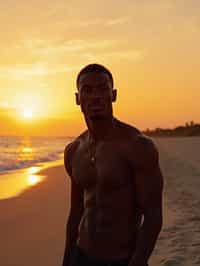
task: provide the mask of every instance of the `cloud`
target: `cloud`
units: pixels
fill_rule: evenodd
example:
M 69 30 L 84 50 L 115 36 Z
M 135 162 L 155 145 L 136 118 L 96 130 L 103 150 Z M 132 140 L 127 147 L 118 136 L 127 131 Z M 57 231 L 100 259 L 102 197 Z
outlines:
M 144 50 L 136 50 L 138 49 L 132 50 L 128 50 L 124 49 L 126 50 L 121 51 L 123 50 L 114 51 L 104 52 L 101 54 L 96 54 L 89 52 L 88 52 L 83 55 L 87 60 L 92 61 L 98 61 L 107 60 L 111 61 L 112 58 L 112 61 L 119 60 L 130 60 L 136 62 L 141 61 L 145 58 L 145 54 Z
M 101 61 L 105 59 L 122 59 L 138 61 L 144 59 L 144 50 L 136 48 L 130 49 L 129 43 L 125 40 L 109 39 L 97 40 L 87 39 L 89 40 L 79 39 L 69 40 L 67 41 L 62 39 L 54 41 L 38 39 L 33 39 L 33 40 L 26 38 L 16 45 L 17 50 L 31 56 L 29 57 L 35 59 L 31 62 L 27 56 L 25 61 L 23 63 L 4 65 L 0 68 L 0 77 L 4 77 L 17 80 L 23 80 L 31 78 L 74 71 L 78 70 L 83 62 L 87 63 L 89 61 Z M 123 21 L 117 21 L 110 21 L 110 23 L 120 23 Z M 15 59 L 20 63 L 20 57 L 19 60 Z
M 121 17 L 117 18 L 111 19 L 106 22 L 107 25 L 118 25 L 116 26 L 121 25 L 126 23 L 131 19 L 129 17 Z
M 78 53 L 83 52 L 90 49 L 96 50 L 100 50 L 112 48 L 116 43 L 118 41 L 114 40 L 100 40 L 102 41 L 96 40 L 76 40 L 62 41 L 59 43 L 54 43 L 46 45 L 45 44 L 45 43 L 40 40 L 41 41 L 36 41 L 36 45 L 31 48 L 33 48 L 33 52 L 36 53 L 41 56 L 44 55 L 58 55 L 56 56 L 68 53 Z M 30 43 L 25 41 L 25 48 L 26 46 L 26 42 L 29 46 L 29 44 Z
M 59 73 L 72 71 L 78 69 L 75 67 L 65 66 L 49 67 L 44 65 L 36 64 L 28 64 L 26 65 L 16 65 L 14 68 L 13 66 L 7 67 L 1 67 L 0 70 L 0 76 L 4 77 L 8 77 L 16 79 L 22 79 L 30 77 L 39 76 L 43 76 L 51 74 L 55 74 Z
M 71 22 L 71 26 L 82 27 L 88 27 L 93 25 L 97 26 L 101 26 L 105 27 L 108 26 L 116 26 L 126 24 L 130 19 L 130 17 L 126 16 L 128 17 L 124 17 L 106 18 L 102 18 L 104 17 L 99 18 L 83 19 L 79 21 L 80 20 L 78 20 Z
M 145 54 L 143 50 L 128 50 L 126 51 L 116 51 L 105 54 L 104 56 L 109 57 L 115 58 L 118 59 L 127 59 L 136 61 L 140 61 L 144 59 Z
M 38 43 L 34 49 L 34 53 L 36 53 L 41 56 L 47 56 L 49 59 L 52 55 L 57 57 L 62 56 L 66 57 L 73 54 L 82 57 L 86 57 L 90 55 L 96 57 L 100 56 L 102 57 L 106 56 L 107 57 L 113 57 L 117 56 L 119 58 L 128 58 L 138 60 L 144 59 L 144 51 L 140 49 L 133 49 L 127 48 L 127 42 L 120 40 L 72 40 L 68 41 L 64 41 L 59 43 L 52 44 L 45 47 L 44 44 L 42 46 L 42 41 L 36 41 L 36 45 Z M 60 69 L 54 70 L 49 70 L 49 72 L 69 71 L 78 68 L 75 66 L 73 67 L 64 67 Z M 37 74 L 39 73 L 43 74 L 44 69 L 40 68 L 36 68 L 34 72 Z M 119 23 L 116 21 L 112 21 L 112 23 Z

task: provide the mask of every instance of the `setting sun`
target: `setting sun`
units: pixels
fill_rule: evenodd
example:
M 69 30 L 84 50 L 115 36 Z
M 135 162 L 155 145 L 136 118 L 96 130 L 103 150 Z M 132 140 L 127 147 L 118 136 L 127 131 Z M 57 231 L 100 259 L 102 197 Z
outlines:
M 23 117 L 26 119 L 31 119 L 33 116 L 33 111 L 30 109 L 24 109 L 23 112 Z

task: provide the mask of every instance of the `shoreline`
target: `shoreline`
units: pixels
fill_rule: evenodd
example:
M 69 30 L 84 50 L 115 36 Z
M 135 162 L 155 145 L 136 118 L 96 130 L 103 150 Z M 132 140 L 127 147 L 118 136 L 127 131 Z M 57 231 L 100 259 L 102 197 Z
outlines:
M 20 196 L 21 194 L 31 187 L 33 187 L 42 182 L 47 178 L 44 171 L 55 166 L 61 166 L 63 163 L 63 159 L 59 159 L 59 160 L 35 164 L 29 167 L 24 168 L 15 170 L 6 171 L 0 174 L 0 201 L 2 200 Z
M 11 265 L 16 266 L 23 266 L 27 265 L 32 266 L 41 266 L 46 265 L 50 266 L 61 265 L 64 250 L 65 232 L 66 223 L 69 207 L 69 180 L 62 165 L 58 165 L 43 169 L 37 173 L 46 176 L 41 182 L 25 190 L 18 196 L 0 200 L 0 233 L 1 237 L 0 248 L 0 260 L 3 266 L 7 266 Z

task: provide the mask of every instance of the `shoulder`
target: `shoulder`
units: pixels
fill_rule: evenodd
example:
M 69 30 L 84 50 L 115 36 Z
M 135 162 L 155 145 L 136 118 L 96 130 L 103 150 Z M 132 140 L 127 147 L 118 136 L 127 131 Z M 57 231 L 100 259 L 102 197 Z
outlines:
M 152 155 L 157 153 L 157 149 L 156 146 L 151 138 L 145 135 L 137 128 L 133 126 L 120 121 L 117 119 L 115 119 L 115 122 L 119 130 L 119 134 L 123 135 L 128 141 L 131 147 L 135 146 L 134 147 L 137 151 L 138 152 L 143 153 L 143 152 L 147 154 L 148 152 L 148 155 L 152 153 Z
M 116 120 L 116 123 L 119 129 L 121 136 L 123 135 L 126 140 L 127 143 L 128 141 L 129 150 L 132 155 L 131 156 L 134 160 L 134 164 L 139 167 L 147 167 L 145 168 L 153 167 L 157 165 L 158 165 L 158 150 L 153 140 L 147 136 L 142 133 L 139 129 L 131 125 L 125 123 L 118 120 Z
M 85 131 L 71 142 L 67 144 L 64 150 L 64 162 L 65 168 L 69 175 L 71 176 L 72 172 L 72 164 L 73 158 L 75 154 L 79 148 L 79 147 L 84 140 L 87 134 L 87 131 Z
M 116 123 L 120 137 L 121 141 L 123 138 L 128 145 L 128 149 L 131 154 L 132 157 L 138 161 L 138 163 L 145 163 L 148 161 L 156 161 L 158 157 L 158 152 L 157 148 L 152 139 L 145 135 L 137 128 L 131 125 L 125 123 L 118 120 L 116 120 Z
M 115 124 L 121 137 L 123 136 L 127 139 L 132 139 L 138 135 L 142 134 L 141 133 L 139 129 L 131 125 L 121 121 L 117 119 L 115 119 Z
M 64 155 L 65 159 L 69 160 L 73 155 L 74 154 L 76 150 L 79 145 L 79 141 L 76 140 L 72 141 L 73 142 L 67 144 L 64 151 Z
M 156 146 L 152 139 L 147 136 L 142 134 L 138 134 L 135 138 L 134 142 L 135 156 L 136 162 L 138 166 L 143 166 L 147 168 L 152 167 L 156 167 L 154 166 L 158 165 L 158 156 L 159 156 L 157 147 Z
M 70 156 L 75 152 L 81 143 L 82 142 L 84 141 L 88 133 L 88 131 L 84 131 L 82 134 L 77 137 L 71 142 L 66 145 L 65 149 L 64 154 Z
M 156 145 L 155 144 L 151 138 L 143 134 L 138 134 L 135 139 L 135 143 L 136 147 L 140 149 L 141 150 L 145 150 L 147 152 L 153 152 L 153 153 L 157 151 Z

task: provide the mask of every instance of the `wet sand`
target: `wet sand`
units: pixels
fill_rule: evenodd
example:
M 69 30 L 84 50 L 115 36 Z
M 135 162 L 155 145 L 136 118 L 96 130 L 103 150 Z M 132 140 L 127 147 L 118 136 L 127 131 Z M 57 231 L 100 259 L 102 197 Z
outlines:
M 0 201 L 0 265 L 5 266 L 45 266 L 54 266 L 61 265 L 62 260 L 65 236 L 65 226 L 69 208 L 69 181 L 65 174 L 63 166 L 56 166 L 39 172 L 42 175 L 47 175 L 46 179 L 22 193 L 20 196 Z

